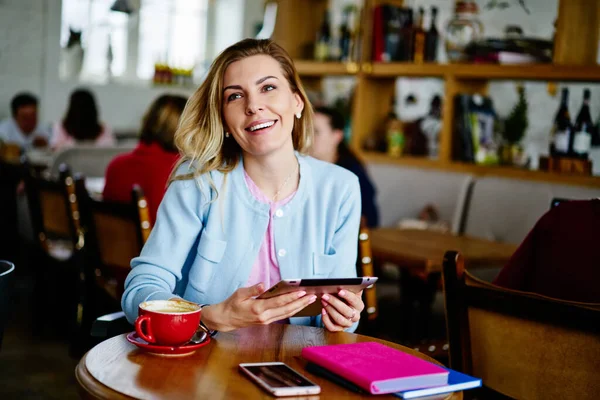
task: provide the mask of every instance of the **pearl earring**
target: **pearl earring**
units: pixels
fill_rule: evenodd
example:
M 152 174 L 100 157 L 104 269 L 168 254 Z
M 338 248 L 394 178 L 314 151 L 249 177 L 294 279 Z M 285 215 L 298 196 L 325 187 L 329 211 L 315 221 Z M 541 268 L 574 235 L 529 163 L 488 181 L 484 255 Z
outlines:
M 301 113 L 299 112 L 295 114 L 296 118 L 299 119 L 301 118 Z
M 226 131 L 225 134 L 225 135 L 228 139 L 230 135 L 229 132 Z

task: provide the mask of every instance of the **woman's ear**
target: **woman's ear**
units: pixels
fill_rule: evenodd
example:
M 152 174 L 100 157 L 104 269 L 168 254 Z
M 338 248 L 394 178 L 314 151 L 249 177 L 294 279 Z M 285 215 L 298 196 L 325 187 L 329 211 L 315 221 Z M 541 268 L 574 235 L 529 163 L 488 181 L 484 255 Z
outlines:
M 301 96 L 297 93 L 295 93 L 294 96 L 295 96 L 296 106 L 296 113 L 302 113 L 304 108 L 304 102 Z
M 344 137 L 344 133 L 342 130 L 338 129 L 334 129 L 333 128 L 332 133 L 334 137 L 335 143 L 337 145 L 343 141 Z

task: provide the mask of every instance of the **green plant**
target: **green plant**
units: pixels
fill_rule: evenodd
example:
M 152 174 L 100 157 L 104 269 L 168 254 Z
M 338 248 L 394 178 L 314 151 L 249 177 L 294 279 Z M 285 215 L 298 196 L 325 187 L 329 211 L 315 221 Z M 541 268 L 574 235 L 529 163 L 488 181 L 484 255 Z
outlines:
M 528 119 L 527 115 L 528 105 L 526 98 L 524 86 L 520 85 L 517 88 L 519 98 L 508 117 L 505 121 L 504 126 L 504 131 L 503 136 L 506 141 L 511 144 L 518 144 L 523 138 L 528 127 Z

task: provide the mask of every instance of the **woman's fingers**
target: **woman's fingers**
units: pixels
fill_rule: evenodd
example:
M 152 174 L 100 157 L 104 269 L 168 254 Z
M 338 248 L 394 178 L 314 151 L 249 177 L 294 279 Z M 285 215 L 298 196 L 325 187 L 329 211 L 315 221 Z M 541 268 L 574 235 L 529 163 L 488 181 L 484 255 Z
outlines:
M 347 319 L 351 319 L 356 316 L 357 310 L 349 305 L 344 301 L 339 299 L 335 296 L 324 294 L 322 297 L 323 306 L 331 305 L 336 311 Z
M 364 308 L 364 304 L 362 300 L 362 290 L 358 293 L 354 293 L 350 291 L 344 290 L 343 289 L 338 292 L 339 296 L 344 299 L 347 304 L 351 307 L 355 309 L 358 313 L 362 312 Z
M 342 331 L 344 328 L 340 326 L 333 322 L 328 313 L 325 307 L 322 310 L 322 320 L 324 325 L 327 330 L 331 332 L 335 332 Z
M 340 326 L 343 329 L 350 327 L 353 323 L 352 320 L 352 316 L 347 317 L 341 313 L 335 308 L 331 305 L 323 302 L 324 309 L 332 322 L 336 325 Z
M 269 323 L 290 317 L 310 304 L 314 303 L 317 299 L 317 295 L 308 295 L 304 292 L 296 292 L 292 298 L 287 295 L 277 296 L 282 297 L 286 296 L 290 301 L 286 301 L 283 299 L 278 299 L 284 304 L 276 303 L 281 305 L 275 307 L 271 307 L 267 309 L 261 314 L 261 323 Z

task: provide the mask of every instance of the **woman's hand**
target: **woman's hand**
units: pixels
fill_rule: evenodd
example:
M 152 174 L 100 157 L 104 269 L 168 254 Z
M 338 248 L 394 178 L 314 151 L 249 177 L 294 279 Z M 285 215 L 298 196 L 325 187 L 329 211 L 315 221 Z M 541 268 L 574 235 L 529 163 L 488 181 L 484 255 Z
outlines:
M 253 325 L 266 325 L 279 320 L 289 318 L 316 300 L 316 295 L 308 295 L 303 291 L 289 293 L 267 299 L 258 299 L 254 298 L 264 292 L 264 285 L 260 283 L 251 287 L 238 289 L 227 299 L 221 303 L 203 307 L 202 320 L 208 328 L 224 332 Z
M 359 321 L 361 312 L 364 308 L 364 304 L 362 300 L 362 291 L 356 294 L 350 291 L 345 290 L 341 290 L 337 293 L 341 298 L 324 294 L 321 301 L 323 305 L 322 314 L 322 318 L 325 328 L 332 332 L 342 331 L 352 326 L 355 322 Z

